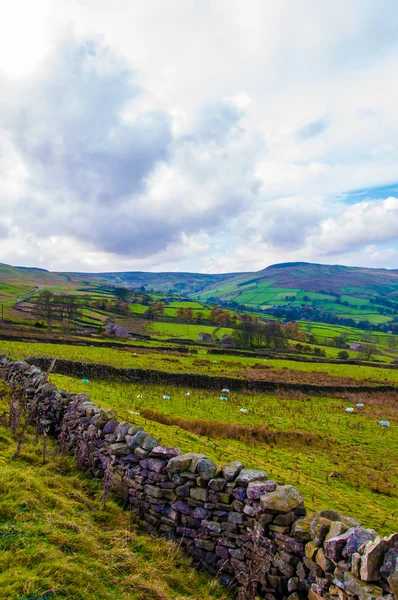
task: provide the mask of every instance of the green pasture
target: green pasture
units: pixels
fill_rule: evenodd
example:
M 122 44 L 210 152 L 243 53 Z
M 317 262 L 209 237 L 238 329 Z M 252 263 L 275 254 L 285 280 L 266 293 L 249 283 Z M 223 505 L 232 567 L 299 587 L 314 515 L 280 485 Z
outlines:
M 380 533 L 396 530 L 398 525 L 398 507 L 397 503 L 398 467 L 396 459 L 398 440 L 397 406 L 380 406 L 378 397 L 366 404 L 364 411 L 349 415 L 344 409 L 353 402 L 334 398 L 278 397 L 273 395 L 230 393 L 227 401 L 221 400 L 219 392 L 190 389 L 187 397 L 184 389 L 167 386 L 119 384 L 114 382 L 92 381 L 87 384 L 70 377 L 51 375 L 51 382 L 71 392 L 85 392 L 101 406 L 116 408 L 120 419 L 144 426 L 145 430 L 157 436 L 162 444 L 179 447 L 183 451 L 203 452 L 219 464 L 238 458 L 248 467 L 264 468 L 272 479 L 297 486 L 305 497 L 307 507 L 310 511 L 328 508 L 337 510 L 363 521 L 365 526 L 377 528 Z M 276 435 L 271 443 L 257 442 L 252 438 L 247 438 L 245 433 L 252 425 L 265 425 Z M 184 418 L 184 423 L 165 425 L 140 415 L 146 408 L 173 419 Z M 191 426 L 211 419 L 214 435 L 203 436 L 192 432 Z M 376 424 L 379 418 L 388 418 L 393 426 L 385 431 Z M 231 425 L 241 425 L 239 437 L 229 437 Z M 248 410 L 247 416 L 239 412 L 242 406 Z M 169 401 L 162 398 L 165 394 L 171 397 Z

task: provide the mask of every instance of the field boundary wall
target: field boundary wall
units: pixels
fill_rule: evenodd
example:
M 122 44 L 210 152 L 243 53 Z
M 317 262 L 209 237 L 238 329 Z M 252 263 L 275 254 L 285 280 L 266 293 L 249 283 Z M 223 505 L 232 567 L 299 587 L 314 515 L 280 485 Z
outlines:
M 199 567 L 229 583 L 235 582 L 247 590 L 246 598 L 262 597 L 271 600 L 308 598 L 312 600 L 392 600 L 398 596 L 398 533 L 382 538 L 373 530 L 361 527 L 360 523 L 333 510 L 326 510 L 307 516 L 302 495 L 292 485 L 281 485 L 269 479 L 263 470 L 245 468 L 238 458 L 220 467 L 202 454 L 182 453 L 179 449 L 162 446 L 157 439 L 133 423 L 119 422 L 113 409 L 100 408 L 85 394 L 69 394 L 48 383 L 46 374 L 36 366 L 23 361 L 12 361 L 3 356 L 0 360 L 0 375 L 12 389 L 21 389 L 32 424 L 40 431 L 45 431 L 58 439 L 61 449 L 75 454 L 78 466 L 88 475 L 102 481 L 106 490 L 112 489 L 123 499 L 125 506 L 135 512 L 150 531 L 177 540 L 185 552 L 191 556 Z

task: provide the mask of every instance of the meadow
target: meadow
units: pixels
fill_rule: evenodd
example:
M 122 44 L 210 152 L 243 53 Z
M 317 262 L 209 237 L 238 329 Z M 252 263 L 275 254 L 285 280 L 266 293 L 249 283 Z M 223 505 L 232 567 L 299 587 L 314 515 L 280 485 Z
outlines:
M 272 479 L 297 486 L 304 495 L 309 511 L 332 508 L 359 519 L 367 526 L 376 528 L 380 533 L 396 530 L 398 526 L 398 466 L 396 460 L 398 441 L 398 412 L 397 395 L 363 397 L 365 405 L 364 410 L 357 409 L 355 414 L 346 413 L 344 408 L 355 405 L 360 398 L 355 396 L 343 398 L 309 397 L 300 393 L 282 395 L 230 393 L 227 400 L 221 400 L 221 391 L 187 390 L 171 386 L 144 384 L 137 385 L 103 381 L 92 381 L 85 383 L 75 378 L 53 374 L 50 378 L 53 383 L 70 392 L 85 392 L 102 407 L 111 407 L 117 409 L 119 418 L 141 426 L 160 439 L 162 444 L 179 447 L 183 451 L 202 452 L 220 464 L 238 458 L 248 467 L 264 468 Z M 381 419 L 389 419 L 393 426 L 388 430 L 382 429 L 376 422 Z M 248 414 L 241 414 L 240 408 L 247 408 Z M 170 400 L 163 400 L 164 395 L 170 396 Z
M 181 354 L 176 350 L 158 351 L 154 348 L 141 346 L 134 347 L 127 345 L 117 348 L 111 348 L 31 342 L 0 341 L 0 352 L 14 359 L 23 359 L 31 356 L 56 358 L 94 364 L 104 364 L 119 368 L 131 368 L 152 369 L 178 373 L 199 373 L 217 376 L 224 376 L 248 379 L 287 382 L 312 383 L 320 385 L 381 383 L 390 385 L 398 383 L 398 369 L 385 369 L 363 365 L 304 362 L 285 359 L 265 359 L 227 355 L 208 354 L 205 348 L 200 349 L 199 354 Z
M 0 597 L 9 600 L 49 600 L 60 598 L 79 600 L 181 600 L 189 599 L 204 600 L 216 599 L 226 600 L 231 596 L 218 582 L 193 569 L 190 562 L 173 543 L 146 534 L 134 521 L 131 512 L 121 510 L 121 505 L 110 497 L 105 506 L 102 501 L 103 491 L 99 483 L 89 480 L 77 471 L 73 458 L 59 455 L 54 442 L 48 441 L 47 462 L 43 465 L 41 441 L 35 442 L 33 434 L 28 434 L 19 457 L 14 457 L 16 445 L 9 430 L 0 424 L 0 461 L 2 476 L 0 482 Z M 8 408 L 1 388 L 0 411 Z

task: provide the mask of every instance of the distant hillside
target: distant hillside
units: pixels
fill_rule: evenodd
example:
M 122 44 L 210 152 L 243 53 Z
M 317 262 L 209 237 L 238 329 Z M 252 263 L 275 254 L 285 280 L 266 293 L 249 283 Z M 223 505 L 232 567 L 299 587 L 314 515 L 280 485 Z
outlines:
M 364 320 L 374 324 L 380 324 L 395 320 L 398 313 L 398 270 L 375 269 L 297 262 L 276 264 L 254 273 L 209 274 L 169 272 L 159 273 L 135 271 L 131 272 L 85 273 L 51 272 L 41 269 L 0 265 L 0 302 L 10 302 L 27 295 L 37 289 L 47 288 L 72 293 L 78 290 L 94 290 L 99 286 L 124 286 L 130 288 L 139 288 L 143 286 L 147 289 L 164 293 L 172 291 L 204 301 L 238 304 L 249 309 L 262 311 L 266 310 L 281 318 L 287 318 L 312 320 L 308 310 L 323 311 L 340 319 L 349 318 L 357 322 Z M 300 307 L 300 314 L 286 312 Z M 275 312 L 284 308 L 286 313 Z M 307 307 L 305 314 L 302 307 Z
M 351 318 L 355 321 L 367 320 L 375 324 L 391 321 L 398 310 L 398 270 L 374 269 L 298 262 L 272 265 L 256 273 L 239 275 L 220 283 L 214 284 L 196 296 L 199 299 L 209 301 L 232 302 L 263 310 L 270 310 L 274 307 L 296 308 L 307 304 L 343 318 Z

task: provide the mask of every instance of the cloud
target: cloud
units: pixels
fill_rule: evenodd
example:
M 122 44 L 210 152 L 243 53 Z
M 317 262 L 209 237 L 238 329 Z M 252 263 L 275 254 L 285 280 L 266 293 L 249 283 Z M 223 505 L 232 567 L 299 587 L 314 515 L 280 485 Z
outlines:
M 313 137 L 317 136 L 324 132 L 329 126 L 329 122 L 326 118 L 322 118 L 317 120 L 310 122 L 298 129 L 296 133 L 297 138 L 302 140 L 306 140 Z
M 65 5 L 39 0 L 29 15 L 31 26 L 18 28 L 21 4 L 11 5 L 13 32 L 0 23 L 1 42 L 0 71 L 8 73 L 0 79 L 0 202 L 4 224 L 0 260 L 74 269 L 76 265 L 94 268 L 183 268 L 187 270 L 259 268 L 280 260 L 349 261 L 362 252 L 365 260 L 392 262 L 397 242 L 396 209 L 393 202 L 398 164 L 398 117 L 397 112 L 398 16 L 393 0 L 380 0 L 376 10 L 372 0 L 337 0 L 333 3 L 304 0 L 299 9 L 286 0 L 275 3 L 248 0 L 245 6 L 235 0 L 196 4 L 173 0 L 168 4 L 153 0 L 141 4 L 117 0 L 112 8 L 106 0 L 71 0 Z

